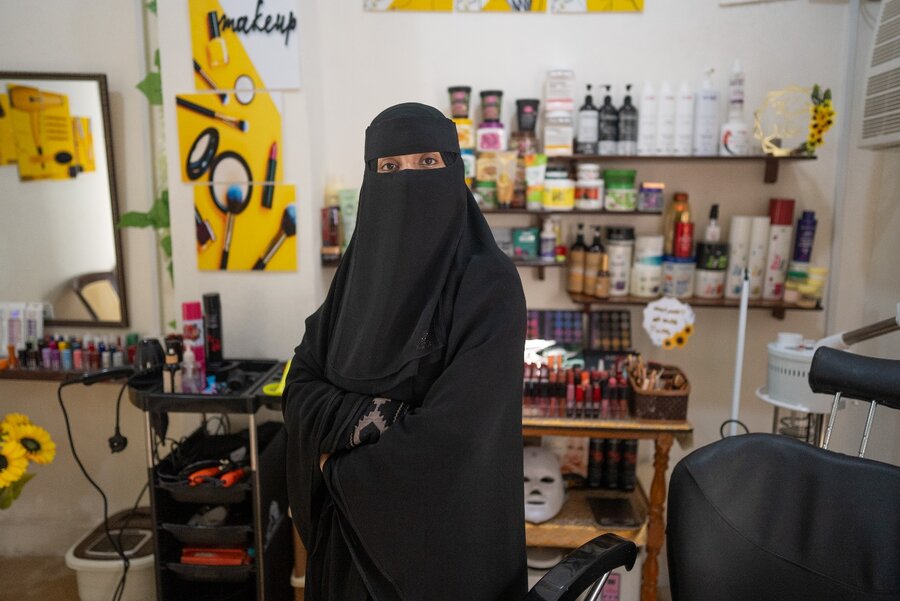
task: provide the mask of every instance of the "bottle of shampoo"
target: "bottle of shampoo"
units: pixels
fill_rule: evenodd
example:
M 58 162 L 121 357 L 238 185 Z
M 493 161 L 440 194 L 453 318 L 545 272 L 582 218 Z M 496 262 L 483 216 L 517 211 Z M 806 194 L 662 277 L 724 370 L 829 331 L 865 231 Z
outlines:
M 637 108 L 632 104 L 631 87 L 631 83 L 626 86 L 626 93 L 622 107 L 618 110 L 618 130 L 619 136 L 617 150 L 617 154 L 623 156 L 634 156 L 637 154 L 638 138 L 638 124 L 639 116 Z
M 713 88 L 711 77 L 714 70 L 709 68 L 696 96 L 696 110 L 694 124 L 693 155 L 700 156 L 714 156 L 718 154 L 719 117 L 719 92 Z
M 597 148 L 599 136 L 599 124 L 600 114 L 597 108 L 593 103 L 591 92 L 592 84 L 587 84 L 585 101 L 578 113 L 578 117 L 576 143 L 576 153 L 581 154 L 597 154 Z
M 729 111 L 728 120 L 722 127 L 720 137 L 719 152 L 720 156 L 745 156 L 748 152 L 750 135 L 748 126 L 743 117 L 744 91 L 744 74 L 737 58 L 734 62 L 729 84 Z
M 616 154 L 619 136 L 619 127 L 618 129 L 619 117 L 618 112 L 612 103 L 612 99 L 610 93 L 611 86 L 605 85 L 606 93 L 604 97 L 604 102 L 599 112 L 600 123 L 599 138 L 599 154 L 608 156 Z
M 770 228 L 762 296 L 764 300 L 780 300 L 783 295 L 791 247 L 793 212 L 795 201 L 791 199 L 774 199 L 770 199 Z
M 651 82 L 645 82 L 643 88 L 641 96 L 639 117 L 638 124 L 638 143 L 637 154 L 644 156 L 656 154 L 656 145 L 658 114 L 658 98 Z
M 814 211 L 803 211 L 801 217 L 798 221 L 792 262 L 791 271 L 797 271 L 808 272 L 812 251 L 817 222 Z
M 690 156 L 692 151 L 693 135 L 694 131 L 695 93 L 691 90 L 689 85 L 686 81 L 682 81 L 679 87 L 676 99 L 674 155 L 679 156 Z
M 663 218 L 664 238 L 664 254 L 668 256 L 674 256 L 674 245 L 677 223 L 691 223 L 691 215 L 689 201 L 687 193 L 680 192 L 674 194 L 672 199 L 665 209 Z
M 675 135 L 676 100 L 674 91 L 668 82 L 662 82 L 658 99 L 659 104 L 658 109 L 657 137 L 656 154 L 662 156 L 669 156 L 674 155 Z
M 597 279 L 601 264 L 601 259 L 605 250 L 601 242 L 600 231 L 600 225 L 593 226 L 594 234 L 593 242 L 586 252 L 584 283 L 584 290 L 590 293 L 596 289 Z

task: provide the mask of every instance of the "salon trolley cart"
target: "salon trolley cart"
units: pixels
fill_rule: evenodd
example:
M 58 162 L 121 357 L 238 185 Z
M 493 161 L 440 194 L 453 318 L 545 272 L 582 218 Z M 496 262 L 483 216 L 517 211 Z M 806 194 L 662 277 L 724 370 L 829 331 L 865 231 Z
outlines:
M 526 524 L 526 544 L 530 546 L 544 546 L 576 548 L 594 537 L 607 532 L 612 532 L 640 546 L 645 545 L 647 554 L 642 567 L 641 601 L 655 601 L 657 597 L 658 561 L 665 538 L 664 511 L 667 493 L 666 476 L 672 444 L 677 440 L 683 449 L 691 448 L 693 428 L 687 420 L 663 421 L 638 419 L 618 420 L 593 420 L 558 418 L 525 417 L 523 421 L 523 435 L 527 437 L 558 436 L 625 439 L 646 439 L 655 441 L 654 472 L 648 500 L 639 482 L 633 492 L 626 493 L 600 490 L 575 490 L 569 492 L 569 498 L 557 518 L 541 524 Z M 623 496 L 629 499 L 636 514 L 643 518 L 639 527 L 630 529 L 603 528 L 595 522 L 587 500 L 588 496 Z
M 256 413 L 270 401 L 260 390 L 264 384 L 279 377 L 281 364 L 273 360 L 235 360 L 226 363 L 240 370 L 247 384 L 233 392 L 213 395 L 162 393 L 161 381 L 130 387 L 130 401 L 144 412 L 150 497 L 154 525 L 156 582 L 158 601 L 182 601 L 188 599 L 239 599 L 243 601 L 287 601 L 293 598 L 290 579 L 293 562 L 291 531 L 293 527 L 287 513 L 287 493 L 284 475 L 285 433 L 281 424 L 257 424 Z M 228 487 L 215 482 L 192 486 L 187 482 L 174 482 L 165 478 L 162 470 L 171 455 L 160 458 L 157 453 L 164 438 L 163 420 L 174 414 L 225 414 L 229 416 L 246 416 L 247 434 L 245 476 Z M 226 507 L 231 518 L 221 526 L 191 525 L 187 522 L 194 514 L 219 506 Z M 228 561 L 229 548 L 248 551 L 241 564 Z M 185 559 L 185 549 L 199 548 L 202 559 L 197 564 Z M 188 438 L 208 435 L 198 430 Z

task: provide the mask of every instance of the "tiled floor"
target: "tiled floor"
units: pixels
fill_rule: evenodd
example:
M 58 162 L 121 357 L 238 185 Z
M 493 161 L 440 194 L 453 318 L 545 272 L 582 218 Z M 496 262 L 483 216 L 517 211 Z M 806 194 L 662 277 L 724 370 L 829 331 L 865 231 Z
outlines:
M 34 557 L 22 558 L 0 557 L 0 572 L 3 584 L 0 588 L 0 601 L 78 601 L 76 578 L 75 573 L 65 566 L 63 557 Z

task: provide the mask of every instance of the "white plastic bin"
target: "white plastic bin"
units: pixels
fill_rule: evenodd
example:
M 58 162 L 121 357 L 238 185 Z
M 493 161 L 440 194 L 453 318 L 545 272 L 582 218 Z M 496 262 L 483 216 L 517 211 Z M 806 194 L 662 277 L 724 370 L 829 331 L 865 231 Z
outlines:
M 67 567 L 76 571 L 79 597 L 81 601 L 109 601 L 118 585 L 123 571 L 122 561 L 107 538 L 102 522 L 77 542 L 67 551 L 65 559 Z M 112 536 L 117 538 L 124 525 L 125 529 L 122 539 L 125 554 L 129 559 L 129 567 L 122 601 L 157 601 L 155 582 L 152 520 L 149 508 L 139 508 L 129 521 L 130 509 L 118 513 L 110 517 L 109 526 Z

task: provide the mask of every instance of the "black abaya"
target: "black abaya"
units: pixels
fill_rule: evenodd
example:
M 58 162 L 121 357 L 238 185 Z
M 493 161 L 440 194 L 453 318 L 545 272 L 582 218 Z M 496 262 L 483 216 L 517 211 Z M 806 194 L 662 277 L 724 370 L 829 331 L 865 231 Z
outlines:
M 524 295 L 516 269 L 497 247 L 481 213 L 464 184 L 461 160 L 442 169 L 366 175 L 361 193 L 358 227 L 322 306 L 306 320 L 306 333 L 295 353 L 284 396 L 284 414 L 289 436 L 288 482 L 293 518 L 308 551 L 306 595 L 310 601 L 460 601 L 518 601 L 525 593 L 525 556 L 521 437 L 521 392 L 525 313 Z M 453 123 L 423 105 L 400 105 L 381 114 L 367 132 L 367 161 L 384 155 L 431 151 L 458 152 Z M 361 438 L 352 434 L 360 416 L 374 414 L 373 406 L 387 418 Z M 330 452 L 322 474 L 318 457 Z M 404 253 L 396 254 L 397 236 L 401 236 Z

